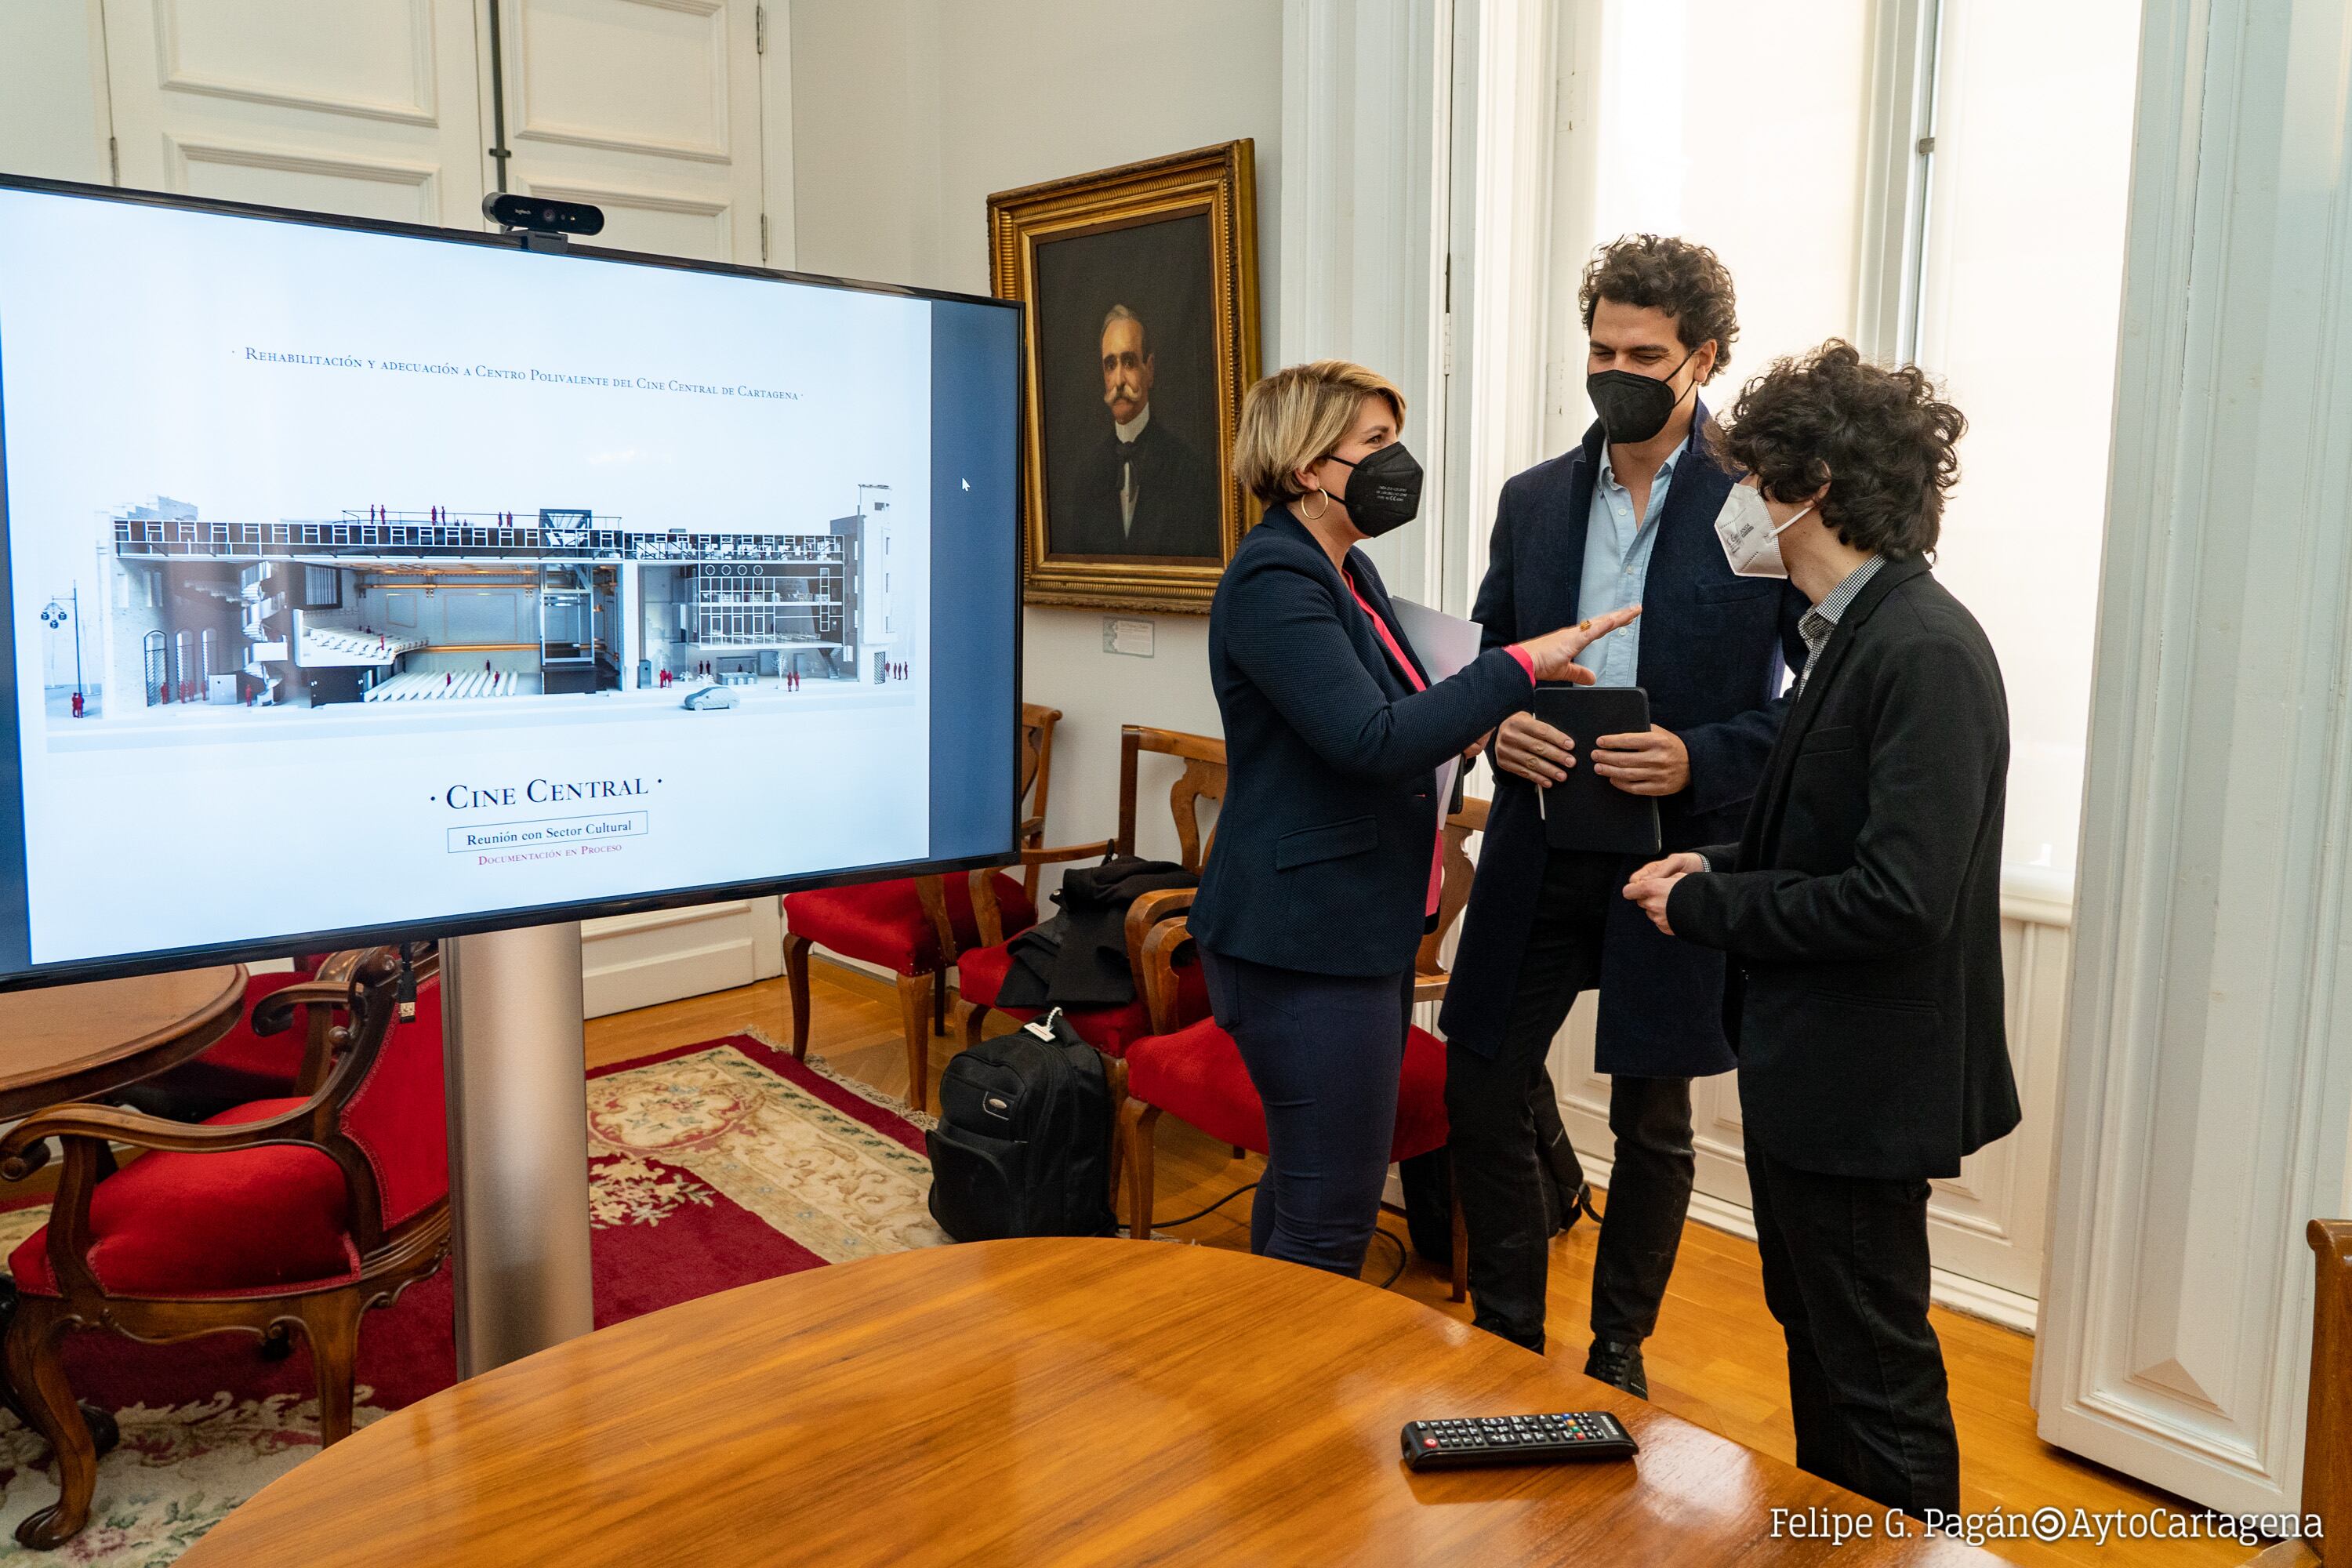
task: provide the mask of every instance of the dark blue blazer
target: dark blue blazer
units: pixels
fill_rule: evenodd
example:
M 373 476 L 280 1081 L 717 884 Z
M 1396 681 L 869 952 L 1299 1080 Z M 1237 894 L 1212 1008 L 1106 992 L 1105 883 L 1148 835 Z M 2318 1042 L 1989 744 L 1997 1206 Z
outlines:
M 1411 970 L 1423 931 L 1433 848 L 1444 803 L 1434 798 L 1435 770 L 1527 702 L 1532 688 L 1523 666 L 1497 645 L 1452 678 L 1414 694 L 1324 550 L 1286 509 L 1274 507 L 1242 542 L 1216 592 L 1210 617 L 1209 660 L 1229 757 L 1227 792 L 1189 924 L 1195 940 L 1211 951 L 1269 965 L 1330 975 L 1400 975 Z M 1412 656 L 1377 571 L 1360 550 L 1347 556 L 1357 587 Z
M 1663 846 L 1669 852 L 1736 837 L 1784 715 L 1783 674 L 1805 657 L 1797 625 L 1809 605 L 1787 582 L 1732 574 L 1713 526 L 1733 479 L 1699 441 L 1679 459 L 1662 514 L 1643 590 L 1637 682 L 1647 691 L 1654 722 L 1679 734 L 1690 753 L 1691 782 L 1680 795 L 1660 801 Z M 1612 896 L 1603 928 L 1597 1070 L 1643 1077 L 1706 1076 L 1736 1065 L 1722 1025 L 1723 956 L 1661 934 L 1632 902 Z M 1596 423 L 1580 447 L 1515 476 L 1502 489 L 1488 567 L 1473 612 L 1493 647 L 1577 621 L 1584 552 L 1603 436 Z M 1491 1056 L 1499 1047 L 1535 916 L 1547 847 L 1534 785 L 1497 769 L 1495 798 L 1441 1021 L 1449 1043 Z

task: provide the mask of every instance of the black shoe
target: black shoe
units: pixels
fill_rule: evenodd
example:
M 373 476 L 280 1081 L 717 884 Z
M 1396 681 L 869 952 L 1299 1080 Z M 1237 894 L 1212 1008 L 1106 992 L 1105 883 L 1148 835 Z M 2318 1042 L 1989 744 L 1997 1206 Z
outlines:
M 1640 1343 L 1596 1340 L 1591 1346 L 1584 1369 L 1584 1375 L 1616 1387 L 1644 1400 L 1649 1396 Z

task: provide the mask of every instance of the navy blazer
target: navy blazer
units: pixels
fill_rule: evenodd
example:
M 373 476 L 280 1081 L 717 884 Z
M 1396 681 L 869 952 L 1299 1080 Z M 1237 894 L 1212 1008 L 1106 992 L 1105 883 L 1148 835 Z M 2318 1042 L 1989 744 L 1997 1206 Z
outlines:
M 1797 626 L 1809 605 L 1789 583 L 1732 573 L 1713 526 L 1734 479 L 1698 440 L 1679 459 L 1661 515 L 1643 590 L 1637 682 L 1647 691 L 1654 722 L 1680 735 L 1689 752 L 1691 781 L 1680 795 L 1659 801 L 1664 849 L 1686 849 L 1736 837 L 1788 705 L 1779 695 L 1786 668 L 1801 667 L 1805 648 Z M 1597 1070 L 1642 1077 L 1701 1077 L 1731 1069 L 1735 1060 L 1722 1024 L 1723 956 L 1664 936 L 1632 902 L 1612 896 L 1603 924 Z M 1587 537 L 1604 434 L 1596 422 L 1580 447 L 1513 477 L 1501 491 L 1486 575 L 1473 610 L 1491 647 L 1576 621 Z M 1495 799 L 1441 1021 L 1449 1043 L 1490 1056 L 1499 1047 L 1537 909 L 1547 847 L 1534 785 L 1497 769 Z M 1628 857 L 1620 879 L 1640 862 Z M 1709 419 L 1701 403 L 1694 426 Z
M 1322 546 L 1286 508 L 1272 508 L 1243 541 L 1221 581 L 1211 611 L 1208 658 L 1228 750 L 1227 792 L 1189 924 L 1193 937 L 1210 951 L 1261 963 L 1328 975 L 1381 976 L 1410 972 L 1424 929 L 1431 868 L 1443 803 L 1434 798 L 1435 770 L 1527 702 L 1532 688 L 1524 667 L 1499 645 L 1449 679 L 1414 694 Z M 1346 558 L 1356 585 L 1426 680 L 1370 559 L 1355 549 Z

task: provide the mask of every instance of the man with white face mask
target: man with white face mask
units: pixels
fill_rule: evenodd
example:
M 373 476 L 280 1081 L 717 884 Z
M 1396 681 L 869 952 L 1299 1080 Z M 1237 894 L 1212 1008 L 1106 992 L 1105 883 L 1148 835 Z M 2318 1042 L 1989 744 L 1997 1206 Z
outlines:
M 1578 756 L 1568 736 L 1521 712 L 1496 734 L 1496 791 L 1442 1021 L 1448 1041 L 1449 1152 L 1467 1229 L 1476 1324 L 1533 1349 L 1544 1347 L 1549 1235 L 1546 1184 L 1557 1184 L 1570 1225 L 1590 1202 L 1545 1061 L 1577 994 L 1599 989 L 1598 1070 L 1610 1075 L 1613 1166 L 1594 1267 L 1588 1374 L 1645 1396 L 1642 1343 L 1654 1330 L 1695 1183 L 1689 1080 L 1733 1067 L 1717 1005 L 1723 979 L 1720 955 L 1664 938 L 1617 895 L 1641 858 L 1549 849 L 1538 793 L 1585 765 L 1622 790 L 1657 800 L 1664 847 L 1682 849 L 1736 834 L 1780 722 L 1784 671 L 1803 656 L 1795 624 L 1804 601 L 1783 583 L 1743 578 L 1729 566 L 1712 528 L 1734 478 L 1696 434 L 1708 424 L 1698 389 L 1727 363 L 1738 331 L 1732 279 L 1714 253 L 1679 238 L 1633 235 L 1601 249 L 1584 273 L 1580 303 L 1591 342 L 1587 390 L 1600 417 L 1579 447 L 1510 479 L 1499 498 L 1488 572 L 1473 611 L 1492 647 L 1531 631 L 1641 604 L 1642 619 L 1592 644 L 1583 657 L 1603 685 L 1645 688 L 1654 724 L 1647 733 L 1604 737 L 1595 756 Z
M 1667 857 L 1638 871 L 1623 895 L 1665 932 L 1731 956 L 1724 1014 L 1738 1050 L 1746 1153 L 1767 1301 L 1786 1333 L 1800 1467 L 1915 1517 L 1959 1510 L 1958 1457 L 1939 1346 L 1929 1321 L 1928 1183 L 2016 1126 L 2020 1110 L 2005 1042 L 1999 879 L 2009 732 L 2000 669 L 1981 627 L 1928 571 L 1964 420 L 1916 368 L 1883 370 L 1834 341 L 1800 359 L 1780 362 L 1743 391 L 1722 447 L 1750 477 L 1727 496 L 1716 527 L 1727 560 L 1744 574 L 1789 576 L 1809 604 L 1796 696 L 1738 840 Z

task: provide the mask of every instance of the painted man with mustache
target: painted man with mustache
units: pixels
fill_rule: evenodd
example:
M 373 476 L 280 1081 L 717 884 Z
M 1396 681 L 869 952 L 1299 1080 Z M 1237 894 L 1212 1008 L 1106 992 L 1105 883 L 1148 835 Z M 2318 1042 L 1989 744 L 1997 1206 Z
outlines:
M 1128 306 L 1118 303 L 1107 314 L 1099 339 L 1104 402 L 1114 424 L 1102 440 L 1088 449 L 1055 497 L 1051 548 L 1058 554 L 1216 558 L 1219 553 L 1219 507 L 1215 466 L 1154 416 L 1150 401 L 1157 368 L 1143 323 Z

